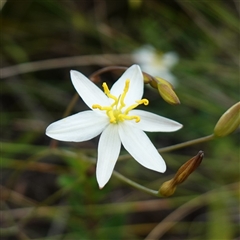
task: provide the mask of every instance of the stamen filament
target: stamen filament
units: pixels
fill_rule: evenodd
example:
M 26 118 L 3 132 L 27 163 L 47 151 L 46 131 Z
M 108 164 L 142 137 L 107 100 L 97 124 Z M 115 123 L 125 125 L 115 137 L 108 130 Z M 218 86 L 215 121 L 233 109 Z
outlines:
M 103 106 L 103 107 L 97 104 L 95 104 L 91 107 L 94 109 L 96 109 L 110 111 L 113 109 L 109 106 Z
M 137 103 L 128 107 L 125 111 L 124 113 L 127 114 L 129 113 L 129 111 L 133 110 L 133 109 L 142 104 L 147 105 L 149 104 L 149 101 L 147 99 L 144 99 L 136 101 Z
M 131 116 L 123 114 L 120 114 L 119 117 L 121 121 L 128 120 L 134 120 L 134 118 L 136 123 L 140 121 L 140 117 L 138 116 Z
M 120 108 L 121 110 L 124 106 L 125 108 L 125 105 L 124 100 L 129 89 L 130 80 L 128 78 L 125 83 L 125 87 L 124 88 L 123 93 L 120 98 Z
M 110 120 L 110 123 L 116 123 L 116 117 L 114 116 L 114 112 L 111 110 L 113 109 L 109 110 L 105 113 L 108 115 L 108 116 Z

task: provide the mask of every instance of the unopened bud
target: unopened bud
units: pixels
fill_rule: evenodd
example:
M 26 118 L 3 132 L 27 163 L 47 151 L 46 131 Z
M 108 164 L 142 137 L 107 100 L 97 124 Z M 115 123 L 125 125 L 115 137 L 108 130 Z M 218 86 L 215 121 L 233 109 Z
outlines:
M 174 194 L 174 193 L 176 189 L 176 184 L 174 184 L 173 179 L 170 180 L 163 183 L 159 190 L 160 195 L 165 196 L 163 197 L 168 197 Z
M 156 89 L 158 89 L 158 83 L 157 79 L 152 77 L 152 81 L 149 82 L 150 86 Z
M 173 86 L 169 82 L 159 77 L 152 77 L 152 76 L 148 74 L 143 72 L 144 81 L 145 85 L 149 83 L 153 88 L 158 89 L 159 92 L 162 98 L 168 103 L 173 105 L 180 104 L 180 101 L 178 97 L 175 92 L 174 93 Z
M 167 197 L 172 195 L 175 191 L 176 190 L 176 186 L 180 184 L 185 181 L 188 177 L 201 163 L 204 156 L 204 152 L 203 151 L 199 151 L 198 154 L 189 160 L 179 168 L 179 169 L 175 175 L 172 179 L 163 183 L 159 190 L 159 193 L 162 195 Z
M 178 97 L 174 91 L 172 85 L 170 83 L 163 79 L 157 77 L 156 79 L 158 80 L 158 90 L 163 99 L 168 103 L 173 105 L 180 104 L 180 101 Z
M 144 80 L 145 85 L 146 84 L 150 84 L 150 86 L 153 81 L 154 83 L 154 78 L 150 75 L 144 72 L 142 72 Z
M 176 182 L 176 184 L 179 184 L 185 181 L 190 174 L 200 165 L 204 156 L 204 152 L 203 151 L 199 151 L 198 154 L 189 160 L 184 164 L 180 167 L 175 176 L 174 179 Z
M 214 129 L 214 135 L 218 137 L 222 137 L 228 135 L 233 132 L 239 127 L 240 123 L 240 102 L 238 102 L 230 108 L 221 116 L 216 125 Z

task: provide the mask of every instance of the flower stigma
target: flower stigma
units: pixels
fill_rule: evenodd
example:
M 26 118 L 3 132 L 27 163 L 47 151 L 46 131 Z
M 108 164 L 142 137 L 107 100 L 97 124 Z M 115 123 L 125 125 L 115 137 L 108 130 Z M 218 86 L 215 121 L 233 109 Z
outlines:
M 106 113 L 109 118 L 110 123 L 112 123 L 116 124 L 125 120 L 135 120 L 136 123 L 140 121 L 140 117 L 135 115 L 131 116 L 128 115 L 131 110 L 142 104 L 147 105 L 149 104 L 149 101 L 146 99 L 137 100 L 135 104 L 129 106 L 125 109 L 123 108 L 127 105 L 123 102 L 126 96 L 129 89 L 130 81 L 131 80 L 127 79 L 124 86 L 123 93 L 118 97 L 115 96 L 111 94 L 109 89 L 106 83 L 104 82 L 102 86 L 105 94 L 106 94 L 108 98 L 109 98 L 115 101 L 109 106 L 103 106 L 96 104 L 95 104 L 91 107 L 94 109 L 98 109 L 104 111 L 106 111 Z

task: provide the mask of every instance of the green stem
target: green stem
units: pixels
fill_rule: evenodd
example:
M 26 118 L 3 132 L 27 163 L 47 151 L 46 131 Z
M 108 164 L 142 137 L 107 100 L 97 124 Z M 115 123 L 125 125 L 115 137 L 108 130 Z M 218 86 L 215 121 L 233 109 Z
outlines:
M 114 176 L 120 180 L 121 181 L 141 191 L 159 198 L 158 191 L 150 189 L 139 184 L 131 180 L 114 170 L 113 172 L 113 176 Z M 75 153 L 68 151 L 63 151 L 56 149 L 55 148 L 52 152 L 52 153 L 65 155 L 66 156 L 70 156 L 76 158 L 79 156 Z M 96 162 L 96 160 L 94 158 L 86 157 L 81 159 L 84 161 L 90 162 L 95 164 Z
M 158 150 L 160 153 L 172 151 L 178 149 L 192 145 L 197 144 L 208 141 L 214 139 L 214 135 L 211 135 L 207 136 L 193 140 L 192 140 L 182 143 L 167 147 L 158 149 Z M 139 184 L 133 181 L 122 175 L 116 171 L 113 171 L 113 175 L 120 180 L 133 187 L 141 191 L 154 196 L 157 197 L 159 197 L 158 191 L 150 189 Z M 118 158 L 122 160 L 130 157 L 129 153 L 124 155 L 122 155 Z M 90 158 L 87 159 L 91 161 L 91 162 L 95 162 L 95 160 Z
M 204 137 L 203 137 L 193 140 L 188 141 L 174 145 L 162 148 L 159 148 L 158 151 L 160 153 L 170 152 L 171 151 L 186 147 L 196 144 L 203 143 L 201 142 L 206 142 L 214 139 L 216 137 L 213 135 L 209 135 Z M 124 154 L 120 156 L 118 160 L 125 160 L 130 158 L 132 157 L 128 154 Z
M 189 146 L 196 144 L 198 144 L 204 142 L 209 141 L 213 139 L 214 139 L 214 135 L 210 135 L 203 137 L 193 140 L 188 141 L 178 144 L 167 147 L 161 148 L 157 150 L 161 153 L 172 151 L 175 150 Z
M 158 195 L 158 191 L 150 189 L 139 184 L 127 178 L 116 171 L 114 169 L 113 174 L 114 176 L 123 182 L 124 182 L 129 185 L 141 191 L 154 196 L 157 197 L 161 197 Z

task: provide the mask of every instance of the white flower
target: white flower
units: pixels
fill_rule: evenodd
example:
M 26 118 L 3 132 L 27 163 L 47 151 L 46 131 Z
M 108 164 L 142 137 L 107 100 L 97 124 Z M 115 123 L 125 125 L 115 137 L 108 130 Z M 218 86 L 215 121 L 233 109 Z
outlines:
M 140 104 L 148 105 L 148 99 L 141 99 L 143 94 L 143 78 L 141 70 L 138 65 L 133 65 L 122 75 L 118 81 L 113 84 L 111 90 L 109 90 L 107 84 L 103 83 L 104 93 L 93 83 L 81 73 L 76 71 L 71 70 L 71 80 L 76 90 L 91 110 L 84 111 L 55 122 L 48 126 L 46 130 L 46 135 L 57 140 L 79 142 L 85 141 L 93 138 L 102 133 L 99 140 L 97 165 L 96 174 L 100 189 L 107 183 L 110 178 L 119 155 L 122 142 L 124 147 L 132 156 L 136 160 L 146 168 L 160 172 L 164 172 L 166 168 L 165 162 L 147 136 L 143 131 L 156 132 L 160 131 L 165 132 L 171 132 L 179 129 L 183 126 L 176 122 L 149 112 L 141 110 L 134 110 Z
M 159 77 L 164 79 L 168 81 L 175 87 L 177 83 L 176 78 L 171 72 L 171 68 L 178 62 L 178 55 L 174 52 L 168 52 L 164 54 L 161 54 L 157 52 L 155 48 L 150 45 L 144 45 L 144 46 L 136 50 L 133 54 L 133 61 L 139 64 L 140 65 L 142 70 L 147 73 L 153 76 L 154 77 Z

